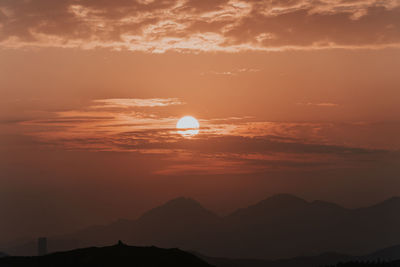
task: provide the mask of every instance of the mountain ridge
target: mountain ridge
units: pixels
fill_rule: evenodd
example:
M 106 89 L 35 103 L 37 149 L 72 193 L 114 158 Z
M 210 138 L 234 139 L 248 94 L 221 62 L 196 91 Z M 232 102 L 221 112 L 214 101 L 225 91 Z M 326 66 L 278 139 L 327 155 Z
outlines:
M 330 251 L 336 251 L 343 254 L 362 255 L 400 242 L 400 231 L 397 227 L 400 223 L 400 215 L 393 211 L 400 210 L 400 198 L 396 197 L 383 201 L 369 207 L 349 209 L 336 204 L 324 201 L 308 201 L 289 194 L 279 194 L 271 197 L 222 217 L 206 209 L 198 202 L 190 198 L 181 197 L 173 199 L 146 212 L 135 220 L 120 220 L 105 226 L 98 226 L 60 237 L 66 239 L 79 241 L 79 247 L 95 245 L 105 245 L 119 239 L 131 244 L 142 245 L 155 245 L 163 247 L 180 247 L 186 250 L 197 251 L 206 255 L 224 257 L 266 259 L 273 259 L 295 257 L 301 255 L 315 255 Z M 35 243 L 32 243 L 31 249 L 14 253 L 17 249 L 11 251 L 2 249 L 12 255 L 31 254 L 36 252 Z M 69 248 L 55 246 L 53 250 Z

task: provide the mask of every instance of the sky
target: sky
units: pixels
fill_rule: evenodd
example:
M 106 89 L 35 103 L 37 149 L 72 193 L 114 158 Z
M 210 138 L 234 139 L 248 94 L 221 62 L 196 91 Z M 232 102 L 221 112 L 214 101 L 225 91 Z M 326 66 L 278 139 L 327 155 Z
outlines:
M 287 0 L 283 1 L 195 0 L 58 0 L 0 0 L 0 214 L 7 214 L 0 222 L 1 244 L 20 238 L 65 233 L 91 225 L 108 223 L 119 218 L 134 219 L 146 210 L 177 196 L 192 197 L 217 214 L 225 214 L 278 193 L 291 193 L 310 200 L 321 199 L 352 207 L 369 205 L 400 194 L 400 105 L 400 0 Z M 186 115 L 194 116 L 200 123 L 199 133 L 190 137 L 181 135 L 176 128 L 177 120 Z

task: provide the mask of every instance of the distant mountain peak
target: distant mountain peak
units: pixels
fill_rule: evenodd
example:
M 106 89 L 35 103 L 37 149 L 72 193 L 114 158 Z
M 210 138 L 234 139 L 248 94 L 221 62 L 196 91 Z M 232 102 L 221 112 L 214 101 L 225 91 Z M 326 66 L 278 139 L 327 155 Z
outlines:
M 200 203 L 195 200 L 191 198 L 181 196 L 170 200 L 168 201 L 164 204 L 161 206 L 169 207 L 173 206 L 178 207 L 199 207 L 203 208 Z
M 170 200 L 163 204 L 143 214 L 141 218 L 143 219 L 150 218 L 158 217 L 162 218 L 166 218 L 170 217 L 170 219 L 182 217 L 204 216 L 211 217 L 219 217 L 207 209 L 206 209 L 199 203 L 191 198 L 183 197 L 179 197 L 174 199 Z
M 255 204 L 248 207 L 240 209 L 231 214 L 230 216 L 237 216 L 241 217 L 254 216 L 267 216 L 271 215 L 271 212 L 278 212 L 300 208 L 302 208 L 310 204 L 310 203 L 303 199 L 293 195 L 289 194 L 276 194 Z
M 254 206 L 266 206 L 274 205 L 272 206 L 279 205 L 287 205 L 291 206 L 296 205 L 306 205 L 310 203 L 299 197 L 289 194 L 277 194 L 261 201 Z
M 400 259 L 400 245 L 394 245 L 396 246 L 387 247 L 383 249 L 377 251 L 361 257 L 362 258 L 366 260 L 375 260 L 379 259 L 384 260 L 396 260 Z
M 386 207 L 387 208 L 395 208 L 400 207 L 400 197 L 398 196 L 394 196 L 372 206 L 364 208 L 360 208 L 363 209 L 370 209 Z
M 335 203 L 325 201 L 317 200 L 316 200 L 311 202 L 312 205 L 317 206 L 324 208 L 329 208 L 334 209 L 345 210 L 345 208 Z
M 301 198 L 291 194 L 280 193 L 282 194 L 276 194 L 266 199 L 266 200 L 275 201 L 293 201 L 302 202 L 306 202 L 305 200 Z
M 400 197 L 398 196 L 394 196 L 390 198 L 389 198 L 379 204 L 390 203 L 400 203 Z

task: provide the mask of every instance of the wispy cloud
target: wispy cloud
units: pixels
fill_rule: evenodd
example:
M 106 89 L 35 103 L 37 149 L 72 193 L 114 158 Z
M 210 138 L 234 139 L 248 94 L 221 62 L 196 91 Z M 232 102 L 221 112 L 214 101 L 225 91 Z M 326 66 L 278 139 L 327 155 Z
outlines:
M 146 99 L 124 98 L 114 98 L 112 99 L 100 99 L 92 101 L 96 104 L 90 107 L 92 108 L 118 108 L 141 107 L 162 107 L 174 105 L 182 105 L 186 103 L 177 98 L 156 98 Z
M 201 75 L 214 75 L 231 76 L 235 76 L 242 73 L 254 73 L 262 71 L 260 69 L 252 68 L 240 68 L 238 69 L 237 69 L 229 71 L 214 71 L 202 72 Z
M 271 122 L 255 121 L 254 117 L 198 118 L 201 126 L 199 134 L 190 138 L 183 137 L 175 127 L 179 116 L 173 113 L 166 115 L 170 106 L 184 102 L 175 98 L 167 99 L 111 99 L 97 100 L 87 106 L 79 109 L 56 112 L 46 119 L 29 120 L 15 123 L 25 126 L 25 134 L 31 136 L 45 147 L 70 150 L 137 152 L 152 155 L 161 155 L 166 167 L 161 170 L 157 170 L 157 174 L 214 173 L 233 173 L 256 172 L 279 168 L 324 168 L 336 166 L 349 167 L 348 165 L 362 164 L 379 157 L 391 150 L 400 148 L 400 143 L 393 142 L 391 138 L 373 138 L 371 131 L 377 128 L 369 123 L 331 123 L 309 122 Z M 400 130 L 400 124 L 385 126 L 381 124 L 379 128 L 395 136 Z M 163 113 L 153 113 L 155 106 L 163 109 Z M 367 134 L 359 135 L 360 131 Z
M 0 46 L 9 48 L 30 47 L 57 47 L 91 49 L 100 47 L 118 50 L 122 49 L 155 53 L 161 53 L 172 50 L 184 52 L 221 51 L 225 52 L 254 51 L 277 51 L 299 49 L 325 49 L 336 48 L 357 49 L 361 48 L 374 49 L 389 47 L 399 47 L 400 39 L 398 31 L 399 26 L 400 4 L 398 0 L 375 0 L 355 1 L 331 0 L 315 1 L 307 0 L 285 1 L 228 0 L 200 1 L 191 0 L 141 1 L 130 0 L 124 1 L 95 1 L 83 0 L 33 1 L 15 0 L 0 2 Z
M 296 104 L 299 105 L 304 106 L 308 106 L 325 107 L 338 107 L 339 105 L 335 103 L 328 102 L 324 102 L 316 103 L 310 102 L 304 103 L 300 102 Z

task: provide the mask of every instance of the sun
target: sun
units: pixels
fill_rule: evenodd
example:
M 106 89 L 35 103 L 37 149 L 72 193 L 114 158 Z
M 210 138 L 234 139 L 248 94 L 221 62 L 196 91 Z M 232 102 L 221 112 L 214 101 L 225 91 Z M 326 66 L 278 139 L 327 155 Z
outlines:
M 199 127 L 200 127 L 199 123 L 197 119 L 191 116 L 185 116 L 180 119 L 179 120 L 176 125 L 176 128 L 179 129 L 178 133 L 184 136 L 193 136 L 199 133 Z

